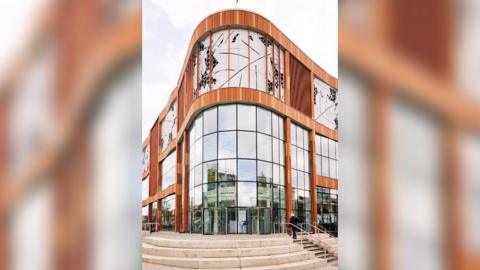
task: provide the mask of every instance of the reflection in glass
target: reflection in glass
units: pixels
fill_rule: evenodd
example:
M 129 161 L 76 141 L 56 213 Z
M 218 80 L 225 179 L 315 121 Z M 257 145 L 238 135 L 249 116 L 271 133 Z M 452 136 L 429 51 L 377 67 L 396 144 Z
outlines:
M 195 186 L 202 184 L 202 165 L 199 165 L 194 168 L 194 176 Z
M 252 207 L 256 206 L 257 202 L 256 203 L 257 191 L 256 189 L 257 183 L 253 182 L 238 182 L 238 206 L 241 207 Z
M 254 160 L 243 160 L 239 159 L 238 162 L 238 180 L 241 181 L 256 181 L 256 161 Z
M 226 158 L 236 158 L 236 134 L 235 130 L 230 132 L 219 132 L 218 135 L 218 157 L 219 159 Z
M 203 160 L 205 161 L 212 160 L 217 158 L 217 134 L 215 133 L 210 135 L 204 136 L 203 141 L 204 139 L 204 145 Z
M 272 161 L 272 137 L 263 134 L 257 133 L 257 137 L 258 159 L 269 161 Z
M 259 182 L 271 183 L 272 181 L 272 164 L 267 162 L 259 161 L 258 160 L 257 167 L 258 167 L 257 180 Z
M 224 130 L 235 130 L 236 128 L 236 105 L 225 105 L 217 107 L 219 111 L 218 118 L 219 116 L 218 129 L 219 131 Z
M 236 176 L 236 162 L 235 158 L 230 160 L 219 160 L 218 163 L 218 180 L 221 181 L 233 181 L 237 179 Z
M 256 133 L 252 132 L 247 132 L 239 131 L 238 134 L 238 157 L 241 158 L 250 158 L 255 159 L 256 157 Z
M 271 134 L 271 112 L 262 108 L 257 107 L 257 131 L 267 134 Z
M 209 183 L 216 182 L 217 180 L 217 162 L 215 161 L 211 161 L 213 162 L 208 162 L 203 164 L 203 183 Z
M 204 123 L 203 134 L 208 134 L 217 131 L 217 109 L 215 106 L 214 108 L 206 110 L 203 114 Z
M 270 184 L 264 183 L 258 183 L 258 206 L 261 207 L 271 207 L 272 199 L 272 187 Z
M 240 105 L 239 103 L 238 108 L 238 130 L 248 130 L 255 131 L 256 129 L 256 108 L 255 106 L 247 105 Z
M 203 185 L 203 207 L 216 207 L 217 195 L 217 184 L 215 183 L 209 183 L 211 184 L 207 184 Z
M 236 182 L 219 182 L 218 185 L 218 206 L 221 207 L 228 207 L 235 206 L 236 204 Z

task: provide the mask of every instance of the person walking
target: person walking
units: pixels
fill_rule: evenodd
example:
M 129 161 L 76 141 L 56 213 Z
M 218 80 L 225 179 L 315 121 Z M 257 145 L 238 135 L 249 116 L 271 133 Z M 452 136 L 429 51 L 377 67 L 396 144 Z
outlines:
M 293 239 L 296 239 L 297 237 L 296 232 L 298 231 L 298 227 L 299 219 L 292 213 L 291 217 L 289 221 L 293 236 Z

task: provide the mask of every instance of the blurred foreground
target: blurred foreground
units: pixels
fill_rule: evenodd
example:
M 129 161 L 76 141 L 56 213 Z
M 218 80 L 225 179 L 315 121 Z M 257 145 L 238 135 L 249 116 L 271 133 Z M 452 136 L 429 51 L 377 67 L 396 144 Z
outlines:
M 30 27 L 26 39 L 14 42 L 23 45 L 7 53 L 11 62 L 0 74 L 0 175 L 0 269 L 141 269 L 140 255 L 141 193 L 140 184 L 135 182 L 141 167 L 139 149 L 141 142 L 141 5 L 140 1 L 48 0 L 37 4 L 43 8 L 32 13 L 36 16 L 23 18 Z M 4 36 L 2 42 L 9 42 L 9 36 Z M 3 3 L 2 8 L 9 8 L 9 4 Z
M 477 77 L 480 72 L 480 3 L 474 0 L 415 1 L 411 0 L 340 0 L 340 7 L 340 161 L 339 222 L 340 238 L 339 269 L 360 269 L 480 269 L 480 84 Z M 31 22 L 33 29 L 24 49 L 16 57 L 0 79 L 0 269 L 140 269 L 141 186 L 137 179 L 140 171 L 141 121 L 141 14 L 139 1 L 71 1 L 45 1 L 45 6 Z
M 480 2 L 475 0 L 446 0 L 428 1 L 394 0 L 389 1 L 373 0 L 362 1 L 344 0 L 340 2 L 339 26 L 340 75 L 339 146 L 340 151 L 339 218 L 339 269 L 418 269 L 425 270 L 448 269 L 480 269 L 480 85 L 478 79 L 480 68 L 479 46 L 480 34 Z

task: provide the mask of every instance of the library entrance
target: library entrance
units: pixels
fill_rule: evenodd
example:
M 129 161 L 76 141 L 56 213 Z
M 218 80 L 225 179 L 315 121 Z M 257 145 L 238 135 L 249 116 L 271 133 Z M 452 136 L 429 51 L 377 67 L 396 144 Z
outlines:
M 226 208 L 207 208 L 203 209 L 203 233 L 206 234 L 271 234 L 271 208 L 256 207 L 254 208 L 228 207 Z

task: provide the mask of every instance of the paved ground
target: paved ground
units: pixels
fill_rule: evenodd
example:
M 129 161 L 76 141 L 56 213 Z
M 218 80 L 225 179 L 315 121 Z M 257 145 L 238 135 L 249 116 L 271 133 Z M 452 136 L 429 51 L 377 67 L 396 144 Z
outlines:
M 182 268 L 178 268 L 166 266 L 154 265 L 156 264 L 143 263 L 142 266 L 142 270 L 194 270 L 192 269 Z M 324 270 L 338 270 L 338 266 L 326 266 L 328 267 L 321 269 Z
M 163 238 L 172 239 L 179 239 L 200 240 L 242 240 L 263 239 L 281 238 L 290 237 L 288 234 L 272 234 L 262 235 L 240 234 L 218 235 L 189 234 L 185 233 L 165 232 L 156 232 L 151 234 L 147 234 L 144 236 L 151 236 L 155 237 L 155 236 Z

